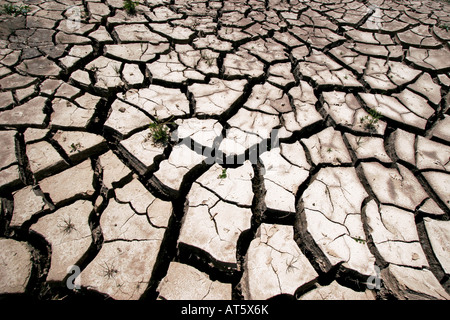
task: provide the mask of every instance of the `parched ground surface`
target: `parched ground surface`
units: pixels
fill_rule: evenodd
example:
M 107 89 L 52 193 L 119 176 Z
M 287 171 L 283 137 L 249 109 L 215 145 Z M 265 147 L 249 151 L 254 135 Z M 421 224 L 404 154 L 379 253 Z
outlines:
M 28 0 L 29 15 L 0 15 L 0 296 L 13 294 L 49 299 L 77 297 L 127 299 L 266 299 L 282 295 L 303 299 L 449 299 L 450 249 L 450 93 L 450 3 L 441 1 L 273 0 L 224 1 L 142 0 L 134 16 L 123 10 L 123 0 Z M 156 142 L 158 128 L 169 139 Z M 18 6 L 24 2 L 8 1 Z

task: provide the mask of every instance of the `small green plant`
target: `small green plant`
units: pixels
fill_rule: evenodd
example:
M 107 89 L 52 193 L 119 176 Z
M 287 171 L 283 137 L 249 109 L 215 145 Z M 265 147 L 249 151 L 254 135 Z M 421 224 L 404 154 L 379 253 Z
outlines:
M 103 272 L 104 270 L 103 276 L 109 279 L 114 277 L 118 272 L 118 270 L 113 267 L 115 266 L 111 265 L 108 265 L 106 261 L 104 262 L 105 266 L 103 268 Z
M 214 57 L 207 57 L 205 60 L 207 65 L 210 67 L 212 67 L 214 63 Z
M 5 4 L 4 4 L 2 8 L 0 10 L 0 14 L 5 14 L 17 17 L 17 16 L 22 15 L 26 16 L 30 10 L 29 6 L 27 5 L 6 4 Z
M 160 146 L 165 146 L 168 144 L 170 136 L 169 131 L 169 127 L 168 129 L 167 124 L 171 124 L 170 119 L 166 121 L 162 122 L 158 119 L 156 117 L 155 122 L 154 122 L 149 125 L 150 132 L 149 137 L 151 137 L 154 144 Z
M 205 52 L 202 51 L 201 53 L 201 57 L 209 67 L 212 67 L 214 63 L 215 59 L 215 57 L 214 56 L 210 56 Z
M 197 20 L 199 19 L 194 18 L 192 22 L 192 26 L 195 30 L 200 24 L 201 23 Z
M 224 168 L 223 167 L 222 172 L 218 177 L 218 179 L 226 179 L 227 177 L 227 170 L 228 169 Z
M 352 239 L 359 243 L 364 244 L 366 243 L 366 240 L 363 239 L 358 237 L 352 237 Z
M 448 32 L 450 30 L 450 26 L 446 24 L 443 24 L 439 26 L 440 28 L 444 29 Z
M 364 128 L 370 131 L 374 131 L 377 129 L 378 125 L 378 121 L 380 120 L 382 116 L 379 112 L 374 109 L 371 109 L 368 111 L 369 115 L 360 118 L 360 121 Z
M 82 147 L 81 143 L 77 142 L 79 143 L 74 144 L 76 143 L 72 143 L 70 147 L 71 148 L 70 153 L 74 153 L 78 151 L 79 151 L 80 147 L 81 149 Z
M 330 146 L 327 150 L 328 153 L 331 153 L 333 150 Z
M 357 147 L 356 147 L 355 151 L 359 149 L 363 145 L 364 141 L 363 141 L 361 136 L 359 136 L 356 141 L 356 143 Z
M 383 114 L 379 113 L 376 109 L 369 109 L 368 114 L 369 112 L 369 115 L 373 118 L 377 120 L 381 119 L 382 115 Z
M 127 13 L 131 15 L 135 15 L 136 13 L 136 8 L 138 4 L 139 6 L 139 1 L 125 0 L 124 0 L 123 4 L 123 8 Z
M 299 268 L 294 265 L 298 260 L 298 258 L 296 258 L 293 256 L 291 256 L 291 259 L 288 263 L 288 260 L 285 261 L 287 267 L 286 269 L 286 273 L 291 272 L 291 271 L 294 272 L 296 271 L 294 270 Z
M 113 69 L 116 73 L 116 75 L 120 76 L 120 65 L 115 65 L 117 64 L 113 65 Z
M 74 230 L 76 230 L 75 226 L 72 222 L 70 216 L 68 219 L 64 219 L 62 225 L 58 225 L 61 229 L 64 234 L 69 234 Z

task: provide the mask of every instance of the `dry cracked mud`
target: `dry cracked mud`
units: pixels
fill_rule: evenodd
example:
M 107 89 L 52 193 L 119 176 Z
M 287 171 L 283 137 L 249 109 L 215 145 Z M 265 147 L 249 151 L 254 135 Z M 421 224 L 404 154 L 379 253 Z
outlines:
M 0 1 L 2 8 L 29 5 L 27 14 L 0 14 L 0 296 L 30 296 L 45 300 L 78 297 L 105 299 L 264 299 L 283 297 L 302 299 L 450 299 L 450 49 L 450 5 L 448 1 L 410 0 L 226 0 L 141 0 L 134 15 L 125 11 L 123 0 L 23 0 Z

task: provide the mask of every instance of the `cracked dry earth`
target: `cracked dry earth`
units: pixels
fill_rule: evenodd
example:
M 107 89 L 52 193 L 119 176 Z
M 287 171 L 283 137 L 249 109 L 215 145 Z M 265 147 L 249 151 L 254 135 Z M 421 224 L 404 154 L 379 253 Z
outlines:
M 124 11 L 122 0 L 28 0 L 28 16 L 0 15 L 0 295 L 34 296 L 43 299 L 67 299 L 73 297 L 131 299 L 266 299 L 278 296 L 302 299 L 450 299 L 450 240 L 450 77 L 450 3 L 441 1 L 273 0 L 224 1 L 142 0 L 134 16 Z M 156 144 L 151 124 L 170 130 L 170 141 Z

